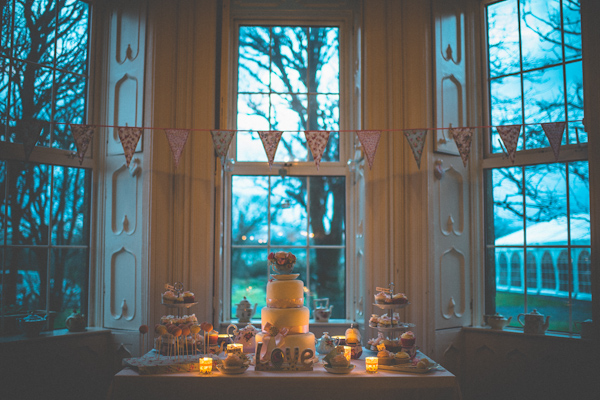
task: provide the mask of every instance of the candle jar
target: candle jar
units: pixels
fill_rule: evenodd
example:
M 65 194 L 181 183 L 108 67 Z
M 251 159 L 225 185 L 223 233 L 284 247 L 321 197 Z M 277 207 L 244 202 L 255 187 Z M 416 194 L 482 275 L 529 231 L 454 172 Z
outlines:
M 365 358 L 366 370 L 367 372 L 374 373 L 378 371 L 378 358 L 376 357 L 367 357 Z
M 349 362 L 351 358 L 351 352 L 352 348 L 349 346 L 343 346 L 344 354 L 345 357 Z
M 213 361 L 211 357 L 205 357 L 199 359 L 199 372 L 202 374 L 210 374 L 212 371 L 212 365 Z
M 227 348 L 226 353 L 227 355 L 240 354 L 240 356 L 243 352 L 243 344 L 239 343 L 230 343 L 232 344 L 227 344 Z

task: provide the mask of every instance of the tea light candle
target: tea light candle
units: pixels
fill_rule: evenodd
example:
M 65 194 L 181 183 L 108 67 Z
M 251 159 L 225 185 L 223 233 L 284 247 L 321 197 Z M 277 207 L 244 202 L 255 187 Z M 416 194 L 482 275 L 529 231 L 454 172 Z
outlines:
M 350 346 L 343 346 L 344 351 L 344 355 L 347 360 L 350 361 L 351 357 L 351 350 L 352 350 Z
M 227 355 L 236 354 L 236 353 L 240 354 L 243 353 L 243 345 L 240 343 L 233 343 L 231 344 L 227 344 L 227 352 L 226 350 Z
M 378 358 L 376 357 L 367 357 L 365 358 L 366 370 L 367 372 L 376 373 L 378 369 Z
M 212 365 L 213 361 L 211 357 L 205 357 L 199 359 L 199 372 L 203 374 L 210 374 L 212 371 Z
M 218 332 L 213 330 L 214 331 L 212 331 L 208 333 L 209 339 L 209 341 L 208 341 L 210 345 L 218 345 Z

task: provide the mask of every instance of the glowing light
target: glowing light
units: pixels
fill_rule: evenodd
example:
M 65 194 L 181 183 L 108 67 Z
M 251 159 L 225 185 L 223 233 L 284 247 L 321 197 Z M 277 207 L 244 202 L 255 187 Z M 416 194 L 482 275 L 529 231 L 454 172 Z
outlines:
M 244 241 L 248 238 L 244 235 L 242 237 L 243 242 Z

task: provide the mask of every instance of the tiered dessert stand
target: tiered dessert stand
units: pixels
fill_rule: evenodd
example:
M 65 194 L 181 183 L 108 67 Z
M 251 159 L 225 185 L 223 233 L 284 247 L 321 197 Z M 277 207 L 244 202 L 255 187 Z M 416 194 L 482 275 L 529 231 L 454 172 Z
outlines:
M 392 324 L 388 327 L 374 326 L 369 323 L 369 328 L 375 329 L 383 334 L 383 336 L 388 337 L 393 341 L 400 341 L 400 335 L 415 326 L 414 324 L 397 321 L 399 322 L 395 325 Z M 404 308 L 410 304 L 410 302 L 402 304 L 383 304 L 374 302 L 373 305 L 381 310 L 386 310 L 393 322 L 393 317 L 394 311 Z M 394 284 L 390 282 L 389 289 L 389 295 L 394 296 Z M 377 288 L 377 291 L 382 291 L 381 288 Z M 400 345 L 397 346 L 399 349 Z
M 166 303 L 161 300 L 161 304 L 168 308 L 177 309 L 177 317 L 182 317 L 184 309 L 188 309 L 193 306 L 198 304 L 198 302 L 184 303 Z M 177 282 L 173 285 L 174 291 L 177 295 L 183 293 L 183 284 L 180 282 Z

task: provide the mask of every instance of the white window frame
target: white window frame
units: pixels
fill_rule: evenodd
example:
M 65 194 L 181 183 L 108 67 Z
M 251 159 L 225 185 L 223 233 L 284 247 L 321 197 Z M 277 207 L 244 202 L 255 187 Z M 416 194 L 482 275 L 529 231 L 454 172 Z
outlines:
M 221 269 L 221 313 L 220 322 L 226 322 L 235 317 L 231 315 L 230 281 L 231 211 L 231 175 L 270 175 L 277 176 L 279 168 L 286 167 L 288 176 L 345 176 L 346 204 L 345 222 L 346 236 L 345 252 L 346 268 L 346 295 L 345 320 L 330 320 L 330 324 L 353 322 L 356 286 L 355 282 L 356 272 L 353 217 L 355 208 L 353 180 L 354 174 L 350 160 L 353 156 L 356 143 L 355 135 L 344 131 L 356 126 L 358 113 L 353 94 L 356 76 L 352 68 L 356 68 L 356 43 L 353 43 L 353 23 L 350 13 L 339 13 L 331 17 L 326 16 L 316 17 L 300 12 L 297 17 L 292 18 L 285 12 L 282 17 L 275 14 L 266 17 L 262 12 L 260 17 L 246 16 L 234 16 L 231 26 L 230 67 L 228 115 L 227 125 L 235 130 L 237 111 L 237 84 L 239 27 L 243 25 L 272 26 L 334 26 L 339 28 L 340 69 L 339 94 L 340 98 L 339 145 L 340 158 L 338 162 L 322 162 L 318 171 L 313 161 L 284 163 L 274 162 L 271 170 L 266 162 L 236 162 L 232 169 L 231 159 L 227 161 L 226 169 L 223 175 L 223 214 L 222 233 L 223 241 Z M 236 160 L 235 136 L 227 156 Z M 265 268 L 265 284 L 268 279 Z M 305 304 L 311 310 L 313 304 Z M 311 13 L 318 16 L 322 13 Z

